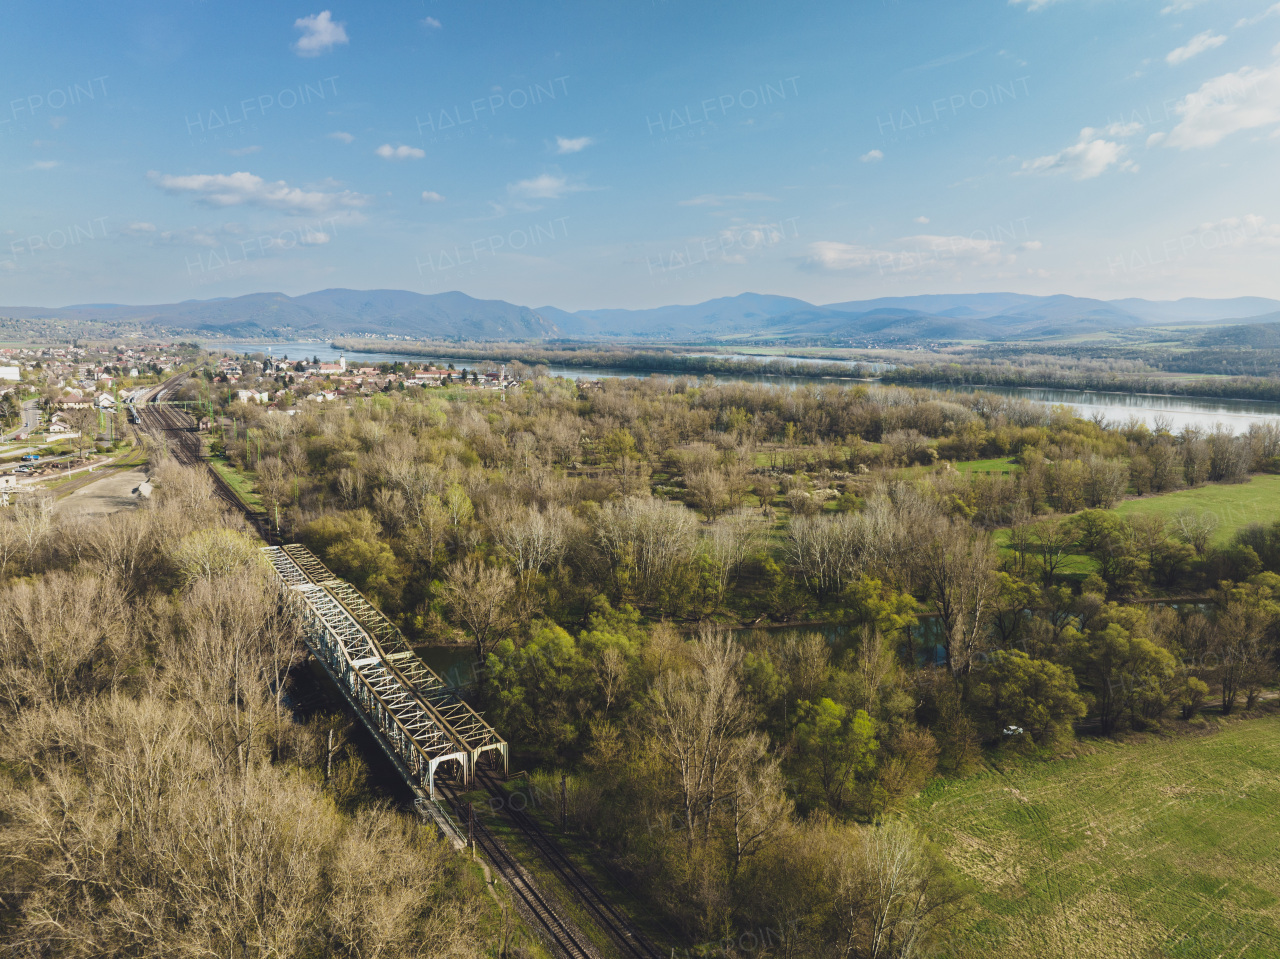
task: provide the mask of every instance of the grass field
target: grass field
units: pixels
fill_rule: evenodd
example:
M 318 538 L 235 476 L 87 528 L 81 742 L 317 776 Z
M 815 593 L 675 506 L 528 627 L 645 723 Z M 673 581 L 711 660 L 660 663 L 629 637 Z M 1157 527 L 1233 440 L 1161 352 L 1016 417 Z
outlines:
M 1225 725 L 1213 734 L 1122 744 L 1099 742 L 1080 747 L 1086 755 L 1055 762 L 1020 764 L 963 780 L 934 783 L 914 803 L 908 814 L 940 846 L 973 895 L 947 938 L 948 954 L 963 959 L 1006 959 L 1133 957 L 1235 957 L 1249 959 L 1280 956 L 1280 859 L 1276 856 L 1280 817 L 1280 715 Z
M 1122 502 L 1115 511 L 1124 516 L 1155 513 L 1168 518 L 1184 510 L 1209 511 L 1218 517 L 1220 524 L 1214 540 L 1220 544 L 1228 541 L 1236 530 L 1255 522 L 1269 524 L 1280 518 L 1280 475 L 1256 475 L 1249 482 L 1241 484 L 1210 484 L 1199 487 L 1156 496 Z
M 958 462 L 952 465 L 959 473 L 997 473 L 1012 472 L 1022 469 L 1012 459 L 1004 457 L 990 459 Z
M 223 478 L 244 503 L 254 510 L 263 510 L 260 496 L 255 492 L 253 483 L 250 477 L 241 472 L 221 457 L 211 457 L 209 461 L 214 470 Z
M 1280 475 L 1257 475 L 1244 484 L 1210 484 L 1160 495 L 1123 501 L 1113 511 L 1127 517 L 1154 513 L 1168 519 L 1185 510 L 1208 511 L 1218 517 L 1219 525 L 1212 541 L 1219 546 L 1229 543 L 1236 531 L 1252 523 L 1269 524 L 1280 520 Z M 1096 565 L 1084 555 L 1071 555 L 1061 571 L 1063 575 L 1083 577 L 1096 570 Z M 995 530 L 994 538 L 1003 551 L 1008 549 L 1008 529 Z M 981 463 L 957 464 L 958 468 Z

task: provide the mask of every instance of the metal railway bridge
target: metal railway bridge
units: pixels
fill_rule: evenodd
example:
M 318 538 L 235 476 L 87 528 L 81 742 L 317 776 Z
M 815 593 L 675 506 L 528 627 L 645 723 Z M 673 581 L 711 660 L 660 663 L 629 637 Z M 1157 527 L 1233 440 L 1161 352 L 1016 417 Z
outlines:
M 487 752 L 500 754 L 505 775 L 509 758 L 507 744 L 479 714 L 457 696 L 443 680 L 418 657 L 397 627 L 350 585 L 336 577 L 304 545 L 266 546 L 262 550 L 285 586 L 301 605 L 306 645 L 377 740 L 408 784 L 434 802 L 436 798 L 435 776 L 442 763 L 457 762 L 463 783 L 473 781 L 480 758 Z

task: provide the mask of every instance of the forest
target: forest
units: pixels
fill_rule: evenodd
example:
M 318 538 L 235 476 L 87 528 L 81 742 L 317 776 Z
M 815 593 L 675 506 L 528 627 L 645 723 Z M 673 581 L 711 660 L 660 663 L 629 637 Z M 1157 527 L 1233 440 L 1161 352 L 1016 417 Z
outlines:
M 1267 401 L 1280 400 L 1280 350 L 1224 347 L 1198 348 L 1194 338 L 1178 344 L 1102 345 L 1095 343 L 1072 345 L 1025 343 L 938 346 L 930 350 L 822 350 L 803 360 L 783 355 L 746 358 L 716 353 L 729 348 L 721 344 L 663 347 L 632 346 L 604 348 L 594 343 L 476 343 L 441 341 L 336 340 L 334 346 L 344 350 L 388 352 L 411 359 L 448 358 L 536 367 L 550 366 L 693 376 L 706 375 L 871 380 L 913 387 L 982 386 L 1008 388 L 1049 388 Z
M 579 383 L 533 375 L 508 392 L 408 386 L 289 412 L 235 403 L 227 390 L 211 452 L 246 482 L 286 539 L 301 542 L 383 609 L 417 645 L 469 649 L 471 697 L 511 744 L 535 791 L 565 782 L 567 822 L 679 944 L 724 942 L 758 929 L 785 930 L 769 954 L 799 957 L 947 955 L 947 933 L 973 891 L 904 809 L 931 781 L 968 776 L 1001 755 L 1048 762 L 1082 739 L 1195 728 L 1204 713 L 1252 716 L 1274 684 L 1280 604 L 1280 525 L 1271 514 L 1230 523 L 1203 512 L 1124 516 L 1112 509 L 1127 498 L 1232 484 L 1280 471 L 1280 427 L 1257 425 L 1247 434 L 1109 426 L 1009 397 L 833 383 L 795 389 L 671 377 Z M 6 584 L 0 600 L 0 662 L 6 727 L 0 829 L 7 851 L 4 936 L 52 955 L 89 955 L 222 936 L 230 954 L 337 955 L 469 955 L 484 942 L 485 901 L 451 858 L 380 800 L 357 750 L 346 750 L 328 773 L 325 716 L 297 723 L 281 700 L 297 628 L 281 618 L 237 520 L 216 511 L 200 476 L 165 463 L 158 470 L 159 503 L 95 529 L 60 529 L 18 513 L 0 526 Z
M 490 939 L 480 885 L 447 848 L 392 805 L 369 794 L 364 762 L 330 732 L 347 728 L 342 718 L 320 713 L 301 723 L 291 713 L 287 690 L 296 662 L 297 625 L 260 557 L 260 541 L 215 499 L 207 472 L 179 466 L 157 447 L 150 451 L 157 496 L 143 508 L 89 521 L 58 519 L 48 499 L 29 498 L 0 517 L 0 855 L 0 951 L 13 956 L 484 956 Z
M 760 919 L 804 930 L 795 955 L 820 955 L 881 931 L 891 954 L 910 955 L 960 899 L 926 841 L 894 812 L 935 775 L 964 775 L 992 748 L 1051 755 L 1078 734 L 1104 735 L 1194 719 L 1210 700 L 1221 713 L 1254 709 L 1274 677 L 1280 534 L 1272 516 L 1225 532 L 1205 513 L 1126 519 L 1109 510 L 1125 497 L 1242 481 L 1280 468 L 1280 428 L 1259 425 L 1248 434 L 1108 427 L 1018 400 L 976 393 L 964 403 L 926 390 L 827 385 L 796 390 L 665 377 L 583 384 L 537 376 L 504 396 L 410 388 L 295 417 L 238 408 L 225 455 L 248 474 L 287 536 L 303 541 L 425 644 L 469 643 L 478 662 L 476 694 L 491 720 L 547 782 L 569 773 L 573 822 L 661 913 L 695 941 Z M 869 885 L 890 856 L 910 863 L 891 915 L 878 914 Z M 964 471 L 953 464 L 1005 457 L 999 472 Z M 1198 598 L 1195 603 L 1155 603 L 1161 596 Z M 740 629 L 785 623 L 791 630 Z

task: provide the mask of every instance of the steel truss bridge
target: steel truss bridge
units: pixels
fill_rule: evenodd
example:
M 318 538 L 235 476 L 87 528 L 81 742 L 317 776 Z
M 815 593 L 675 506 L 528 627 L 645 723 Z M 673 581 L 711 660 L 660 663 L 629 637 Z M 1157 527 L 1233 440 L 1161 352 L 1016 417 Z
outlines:
M 500 754 L 505 775 L 508 764 L 508 745 L 491 726 L 419 658 L 399 629 L 355 589 L 337 577 L 303 545 L 265 546 L 262 551 L 302 611 L 305 643 L 379 743 L 408 784 L 436 800 L 435 775 L 442 763 L 457 762 L 463 783 L 472 783 L 480 758 L 487 752 Z

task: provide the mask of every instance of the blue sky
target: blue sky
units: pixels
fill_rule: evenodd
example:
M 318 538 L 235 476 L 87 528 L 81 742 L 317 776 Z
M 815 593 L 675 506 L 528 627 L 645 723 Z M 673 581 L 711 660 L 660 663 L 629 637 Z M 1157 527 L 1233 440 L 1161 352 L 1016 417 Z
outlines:
M 331 287 L 452 290 L 534 306 L 641 307 L 756 291 L 826 303 L 884 295 L 994 290 L 1160 298 L 1280 294 L 1280 4 L 1272 0 L 888 0 L 777 3 L 748 0 L 344 4 L 169 2 L 98 4 L 9 0 L 0 39 L 0 303 L 165 302 L 272 290 L 295 294 Z

